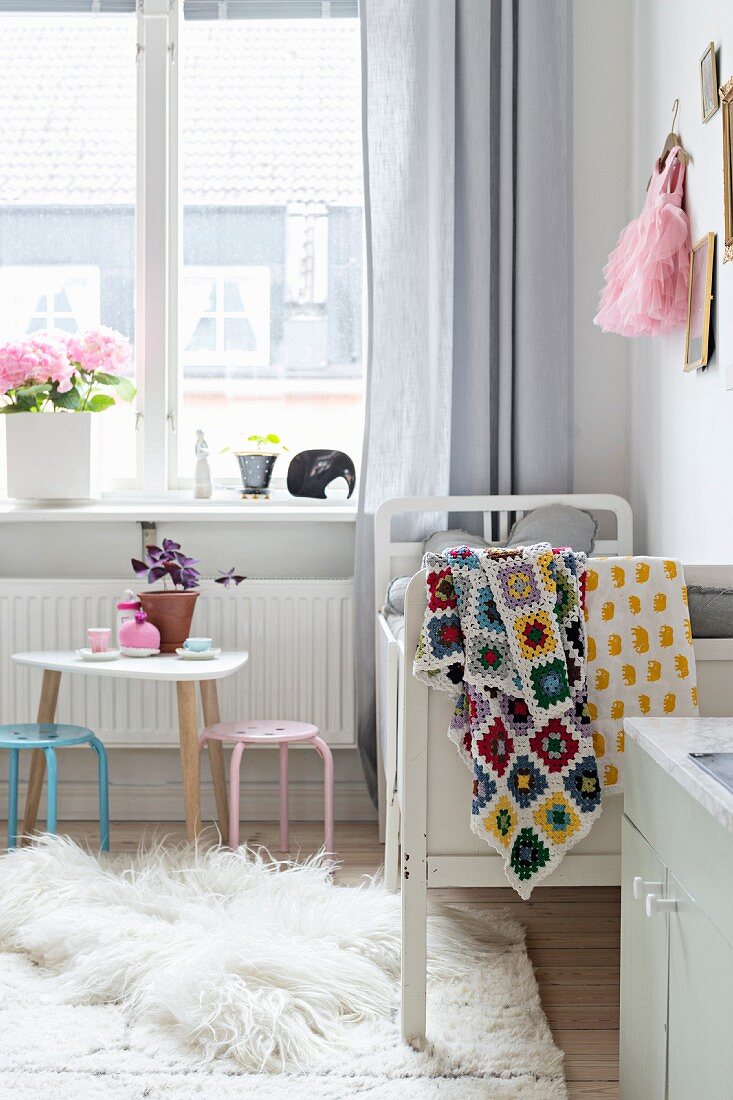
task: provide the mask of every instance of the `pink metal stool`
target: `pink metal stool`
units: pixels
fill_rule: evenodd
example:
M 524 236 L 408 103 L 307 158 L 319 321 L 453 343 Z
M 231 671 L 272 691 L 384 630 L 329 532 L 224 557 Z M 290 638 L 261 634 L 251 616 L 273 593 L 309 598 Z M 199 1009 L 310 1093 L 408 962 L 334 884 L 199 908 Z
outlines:
M 201 749 L 210 739 L 234 744 L 230 763 L 229 824 L 229 846 L 235 848 L 239 845 L 240 764 L 245 746 L 279 745 L 280 794 L 280 849 L 286 853 L 289 849 L 288 776 L 288 744 L 305 741 L 313 746 L 324 761 L 324 806 L 325 850 L 327 855 L 334 856 L 333 799 L 333 758 L 329 746 L 320 738 L 318 727 L 304 722 L 251 720 L 237 723 L 221 723 L 206 728 L 198 739 Z

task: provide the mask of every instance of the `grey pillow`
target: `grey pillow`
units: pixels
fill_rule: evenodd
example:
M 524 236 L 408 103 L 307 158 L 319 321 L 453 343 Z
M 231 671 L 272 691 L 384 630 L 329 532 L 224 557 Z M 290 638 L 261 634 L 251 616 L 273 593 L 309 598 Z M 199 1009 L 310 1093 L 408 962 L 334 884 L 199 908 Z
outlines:
M 480 537 L 460 529 L 438 532 L 434 532 L 423 541 L 423 553 L 441 554 L 446 550 L 456 546 L 467 545 L 474 549 L 487 548 L 490 544 Z
M 688 604 L 693 637 L 700 638 L 724 638 L 733 637 L 733 589 L 689 585 L 688 590 Z
M 405 600 L 406 590 L 411 578 L 410 576 L 399 576 L 391 580 L 387 589 L 385 607 L 385 612 L 391 612 L 398 615 L 404 615 Z
M 525 546 L 545 542 L 549 543 L 554 547 L 569 547 L 575 551 L 590 554 L 593 549 L 598 526 L 596 519 L 588 512 L 564 504 L 551 504 L 533 510 L 513 525 L 507 543 L 507 547 Z

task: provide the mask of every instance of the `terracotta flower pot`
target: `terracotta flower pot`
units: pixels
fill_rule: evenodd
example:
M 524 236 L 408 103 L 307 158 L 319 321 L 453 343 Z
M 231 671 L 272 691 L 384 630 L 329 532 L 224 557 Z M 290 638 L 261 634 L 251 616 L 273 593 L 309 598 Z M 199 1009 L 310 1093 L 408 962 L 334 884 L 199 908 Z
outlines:
M 190 636 L 192 620 L 196 602 L 200 593 L 196 591 L 149 591 L 138 593 L 142 608 L 146 613 L 150 622 L 154 624 L 161 633 L 161 653 L 173 653 Z

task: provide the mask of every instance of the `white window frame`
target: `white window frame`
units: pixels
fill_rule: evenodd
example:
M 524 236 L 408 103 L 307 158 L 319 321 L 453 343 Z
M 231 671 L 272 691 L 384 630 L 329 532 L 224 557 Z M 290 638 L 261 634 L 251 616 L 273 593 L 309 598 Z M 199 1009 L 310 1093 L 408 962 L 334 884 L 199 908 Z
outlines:
M 100 269 L 93 265 L 46 264 L 42 265 L 28 264 L 14 264 L 12 265 L 0 265 L 0 300 L 6 303 L 15 286 L 21 285 L 26 278 L 39 284 L 38 293 L 46 296 L 48 304 L 57 292 L 60 275 L 65 283 L 67 279 L 80 279 L 85 283 L 85 292 L 88 296 L 87 310 L 88 316 L 82 322 L 90 327 L 100 324 Z M 55 319 L 75 315 L 73 310 L 67 314 L 58 312 L 52 308 L 47 308 L 45 312 L 47 320 L 44 327 L 55 328 Z M 13 325 L 14 331 L 8 331 L 6 338 L 10 339 L 17 334 L 17 325 Z M 28 317 L 38 316 L 38 311 L 33 308 Z
M 139 485 L 146 494 L 160 496 L 171 490 L 189 488 L 193 483 L 188 469 L 183 477 L 178 462 L 178 414 L 181 391 L 180 368 L 184 354 L 179 303 L 182 286 L 182 204 L 179 151 L 181 146 L 180 88 L 183 42 L 183 0 L 137 0 L 138 38 L 138 80 L 136 248 L 136 344 L 139 385 L 137 404 Z M 221 483 L 237 485 L 237 477 L 216 479 Z M 319 286 L 327 277 L 319 270 L 316 281 Z
M 179 34 L 180 4 L 173 0 L 138 0 L 137 15 L 138 25 L 136 249 L 136 347 L 139 384 L 137 401 L 138 445 L 138 475 L 145 492 L 162 496 L 169 488 L 168 467 L 175 425 L 176 394 L 170 392 L 171 364 L 176 361 L 177 343 L 173 329 L 178 293 L 178 211 L 176 167 L 178 112 L 178 69 L 176 53 Z
M 204 367 L 218 365 L 228 368 L 245 367 L 268 368 L 270 358 L 270 268 L 260 265 L 185 265 L 183 269 L 183 301 L 186 295 L 185 283 L 187 279 L 205 279 L 214 283 L 216 288 L 216 305 L 213 311 L 206 309 L 199 313 L 199 319 L 210 318 L 215 321 L 215 347 L 212 351 L 204 350 L 193 352 L 187 351 L 183 341 L 181 349 L 181 367 L 188 365 Z M 263 314 L 267 319 L 267 331 L 256 352 L 246 352 L 241 350 L 225 351 L 224 346 L 225 321 L 232 319 L 251 319 L 247 310 L 228 310 L 224 304 L 224 283 L 229 282 L 242 282 L 247 280 L 260 281 L 263 285 L 260 292 L 266 300 L 263 304 Z
M 135 405 L 137 478 L 112 483 L 111 491 L 141 491 L 152 497 L 164 496 L 169 490 L 191 487 L 191 476 L 182 477 L 178 465 L 177 420 L 181 391 L 179 369 L 183 361 L 179 304 L 182 277 L 182 207 L 179 153 L 181 142 L 180 95 L 183 0 L 136 0 L 137 62 L 137 108 L 135 240 L 135 337 L 137 398 Z M 321 239 L 314 277 L 316 303 L 324 297 L 327 274 L 322 253 L 324 243 Z M 100 305 L 100 272 L 90 265 L 60 265 L 70 273 L 96 276 L 97 309 Z M 100 12 L 97 17 L 104 18 L 104 8 L 95 7 L 95 0 L 90 0 L 91 10 Z M 209 268 L 224 276 L 227 268 Z M 231 270 L 250 271 L 251 267 Z

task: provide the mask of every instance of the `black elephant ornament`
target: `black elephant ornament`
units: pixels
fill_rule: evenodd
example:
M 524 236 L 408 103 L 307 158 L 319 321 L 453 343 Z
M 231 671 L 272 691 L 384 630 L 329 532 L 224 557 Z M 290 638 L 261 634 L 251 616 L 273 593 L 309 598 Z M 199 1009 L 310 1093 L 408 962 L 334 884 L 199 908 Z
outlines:
M 348 499 L 352 495 L 355 485 L 355 467 L 352 459 L 343 451 L 324 449 L 310 449 L 297 453 L 290 462 L 287 477 L 287 488 L 292 496 L 325 499 L 327 486 L 337 478 L 344 477 L 348 487 Z

